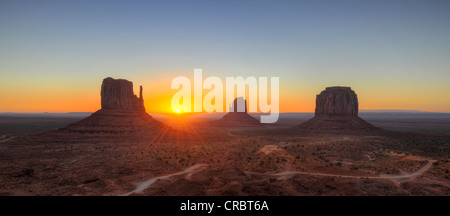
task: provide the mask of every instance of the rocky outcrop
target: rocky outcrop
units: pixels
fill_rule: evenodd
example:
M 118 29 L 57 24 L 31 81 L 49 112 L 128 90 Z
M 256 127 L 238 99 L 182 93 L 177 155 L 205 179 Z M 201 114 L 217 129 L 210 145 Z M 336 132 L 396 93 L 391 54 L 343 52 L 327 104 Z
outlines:
M 363 130 L 376 130 L 378 129 L 358 116 L 358 101 L 357 96 L 353 90 L 349 87 L 328 87 L 316 97 L 316 102 L 315 117 L 305 122 L 298 126 L 301 131 L 308 132 L 357 132 Z
M 230 108 L 230 112 L 225 115 L 222 119 L 215 121 L 211 122 L 213 126 L 224 127 L 258 127 L 262 125 L 259 120 L 256 119 L 251 116 L 247 113 L 247 103 L 245 99 L 243 98 L 236 98 L 233 102 L 233 104 Z M 241 103 L 244 105 L 243 110 L 243 112 L 239 112 L 239 104 L 241 104 Z
M 357 96 L 353 90 L 349 87 L 328 87 L 318 95 L 316 97 L 316 105 L 315 114 L 316 116 L 327 115 L 343 115 L 358 116 L 358 101 Z
M 145 112 L 143 97 L 142 98 L 143 90 L 142 86 L 140 86 L 140 93 L 138 98 L 133 92 L 133 83 L 127 80 L 121 79 L 115 79 L 108 77 L 103 80 L 101 88 L 101 108 L 106 109 L 127 110 L 141 112 Z

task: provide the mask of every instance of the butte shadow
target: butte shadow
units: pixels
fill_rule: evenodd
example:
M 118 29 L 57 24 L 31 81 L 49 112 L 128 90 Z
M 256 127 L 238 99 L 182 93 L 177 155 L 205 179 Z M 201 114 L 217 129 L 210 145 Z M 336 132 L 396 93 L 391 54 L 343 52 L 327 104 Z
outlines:
M 358 116 L 358 105 L 359 107 L 357 96 L 353 90 L 349 87 L 328 87 L 318 95 L 317 94 L 316 100 L 315 117 L 293 128 L 293 129 L 305 132 L 319 133 L 322 132 L 354 132 L 358 133 L 364 131 L 379 131 L 380 129 L 367 122 Z

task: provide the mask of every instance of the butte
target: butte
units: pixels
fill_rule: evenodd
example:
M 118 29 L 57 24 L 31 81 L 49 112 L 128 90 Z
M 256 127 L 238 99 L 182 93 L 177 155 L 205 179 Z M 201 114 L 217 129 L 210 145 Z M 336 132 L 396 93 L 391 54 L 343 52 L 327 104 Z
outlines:
M 379 129 L 358 116 L 358 101 L 356 93 L 349 87 L 328 87 L 317 96 L 316 97 L 315 117 L 297 126 L 298 129 L 305 132 L 354 132 L 378 130 Z
M 222 119 L 214 121 L 211 122 L 212 125 L 220 127 L 261 127 L 262 125 L 259 120 L 256 119 L 249 115 L 247 111 L 247 102 L 244 98 L 240 97 L 235 99 L 229 113 L 226 114 Z M 240 102 L 244 104 L 245 110 L 244 108 L 244 112 L 238 112 L 238 100 L 242 100 Z
M 156 120 L 146 113 L 143 97 L 143 89 L 140 85 L 140 92 L 138 98 L 133 91 L 133 83 L 124 79 L 115 79 L 108 77 L 103 80 L 101 87 L 101 109 L 92 114 L 86 118 L 58 130 L 45 133 L 47 137 L 59 138 L 61 140 L 72 140 L 76 141 L 97 139 L 101 140 L 106 139 L 112 139 L 131 138 L 135 139 L 152 137 L 157 133 L 172 131 L 168 126 Z

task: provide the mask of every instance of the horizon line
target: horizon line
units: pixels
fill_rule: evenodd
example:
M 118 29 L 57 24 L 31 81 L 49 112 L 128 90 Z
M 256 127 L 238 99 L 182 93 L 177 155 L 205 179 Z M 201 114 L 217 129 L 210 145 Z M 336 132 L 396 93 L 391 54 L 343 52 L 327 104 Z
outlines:
M 359 112 L 412 112 L 433 113 L 446 113 L 450 114 L 450 112 L 434 111 L 411 110 L 395 109 L 365 109 L 363 110 L 359 110 Z M 72 112 L 0 112 L 0 114 L 84 114 L 93 113 L 97 111 L 74 111 Z M 221 114 L 230 113 L 228 112 L 210 112 L 212 113 L 204 112 L 185 112 L 181 114 Z M 170 112 L 147 112 L 145 113 L 152 114 L 176 114 L 178 113 Z M 305 113 L 316 113 L 313 111 L 311 112 L 277 112 L 280 114 L 286 114 Z M 266 114 L 270 112 L 264 113 L 266 112 L 247 112 L 250 114 Z

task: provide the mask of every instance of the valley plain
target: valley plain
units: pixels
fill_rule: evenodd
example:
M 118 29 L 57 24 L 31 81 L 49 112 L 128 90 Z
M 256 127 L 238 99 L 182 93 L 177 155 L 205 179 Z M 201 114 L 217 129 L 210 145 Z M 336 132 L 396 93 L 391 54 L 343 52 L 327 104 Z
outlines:
M 450 143 L 448 114 L 408 114 L 405 124 L 405 113 L 364 113 L 360 115 L 376 126 L 388 129 L 363 133 L 306 133 L 296 130 L 295 126 L 310 118 L 312 113 L 282 114 L 278 123 L 274 126 L 256 127 L 213 127 L 208 123 L 223 116 L 219 114 L 182 116 L 151 115 L 156 119 L 172 126 L 175 131 L 164 133 L 163 129 L 150 136 L 135 137 L 76 139 L 58 139 L 56 133 L 40 131 L 54 129 L 78 121 L 83 117 L 71 115 L 63 116 L 16 116 L 9 114 L 2 114 L 1 127 L 15 122 L 16 126 L 8 130 L 2 129 L 1 152 L 0 194 L 6 195 L 235 195 L 450 195 Z

